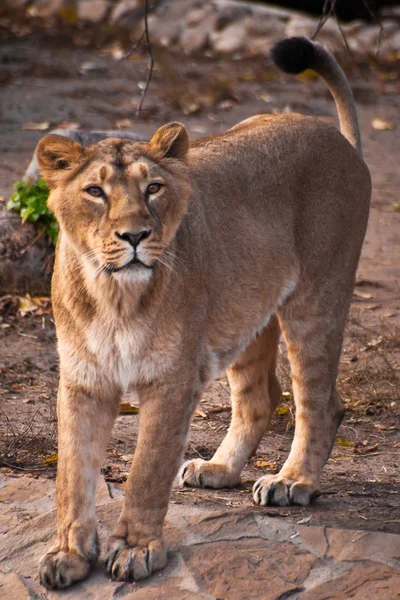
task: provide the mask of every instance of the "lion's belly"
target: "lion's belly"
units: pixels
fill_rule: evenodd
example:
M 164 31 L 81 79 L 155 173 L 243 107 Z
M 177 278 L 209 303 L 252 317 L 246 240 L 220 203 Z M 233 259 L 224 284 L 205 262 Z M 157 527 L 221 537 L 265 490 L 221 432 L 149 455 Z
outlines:
M 296 286 L 297 281 L 294 279 L 289 279 L 282 285 L 277 298 L 271 298 L 270 309 L 262 312 L 257 316 L 252 318 L 245 328 L 243 325 L 243 320 L 239 320 L 242 324 L 239 330 L 234 324 L 224 327 L 224 337 L 223 342 L 218 343 L 218 339 L 211 339 L 207 349 L 208 350 L 210 379 L 214 378 L 226 370 L 240 355 L 248 346 L 253 339 L 267 327 L 271 318 L 276 312 L 279 307 L 283 305 L 286 300 L 293 292 Z

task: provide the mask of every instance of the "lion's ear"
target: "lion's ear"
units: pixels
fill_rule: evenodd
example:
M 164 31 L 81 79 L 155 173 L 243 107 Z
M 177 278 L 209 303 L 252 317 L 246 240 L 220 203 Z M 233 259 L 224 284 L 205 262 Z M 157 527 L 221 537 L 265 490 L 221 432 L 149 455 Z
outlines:
M 151 149 L 157 153 L 162 158 L 169 158 L 184 159 L 189 149 L 189 137 L 186 129 L 184 125 L 178 122 L 172 122 L 159 128 L 152 137 L 149 143 Z
M 43 177 L 50 188 L 55 188 L 63 172 L 72 168 L 84 158 L 85 154 L 85 149 L 78 143 L 68 138 L 59 135 L 51 134 L 42 138 L 39 142 L 36 149 L 36 155 L 39 167 Z

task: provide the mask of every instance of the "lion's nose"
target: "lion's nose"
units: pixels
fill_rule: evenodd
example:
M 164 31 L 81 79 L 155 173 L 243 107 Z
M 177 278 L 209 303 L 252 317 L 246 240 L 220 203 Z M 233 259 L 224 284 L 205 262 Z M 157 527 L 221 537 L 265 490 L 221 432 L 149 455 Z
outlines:
M 116 237 L 123 240 L 128 242 L 132 247 L 136 248 L 141 241 L 149 237 L 151 233 L 151 230 L 142 230 L 138 231 L 132 231 L 134 232 L 129 231 L 121 233 L 117 232 L 115 233 Z

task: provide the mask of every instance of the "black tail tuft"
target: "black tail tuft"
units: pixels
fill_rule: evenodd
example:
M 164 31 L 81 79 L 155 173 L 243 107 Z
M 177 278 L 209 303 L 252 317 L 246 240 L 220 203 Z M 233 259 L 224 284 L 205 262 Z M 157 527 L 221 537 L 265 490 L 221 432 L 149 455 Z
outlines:
M 278 68 L 287 73 L 298 74 L 310 68 L 312 68 L 315 60 L 315 50 L 313 42 L 304 37 L 293 37 L 282 40 L 275 44 L 271 51 L 271 55 L 274 62 Z

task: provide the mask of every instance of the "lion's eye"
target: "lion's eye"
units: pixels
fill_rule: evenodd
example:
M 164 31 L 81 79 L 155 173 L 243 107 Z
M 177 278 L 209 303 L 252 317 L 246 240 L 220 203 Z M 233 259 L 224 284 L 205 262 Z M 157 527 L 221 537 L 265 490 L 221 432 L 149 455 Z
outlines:
M 162 184 L 158 183 L 152 183 L 150 184 L 149 184 L 146 190 L 146 195 L 152 195 L 157 193 L 162 188 Z
M 95 198 L 101 197 L 105 197 L 105 194 L 102 188 L 98 186 L 90 186 L 84 190 L 93 197 L 97 197 Z

